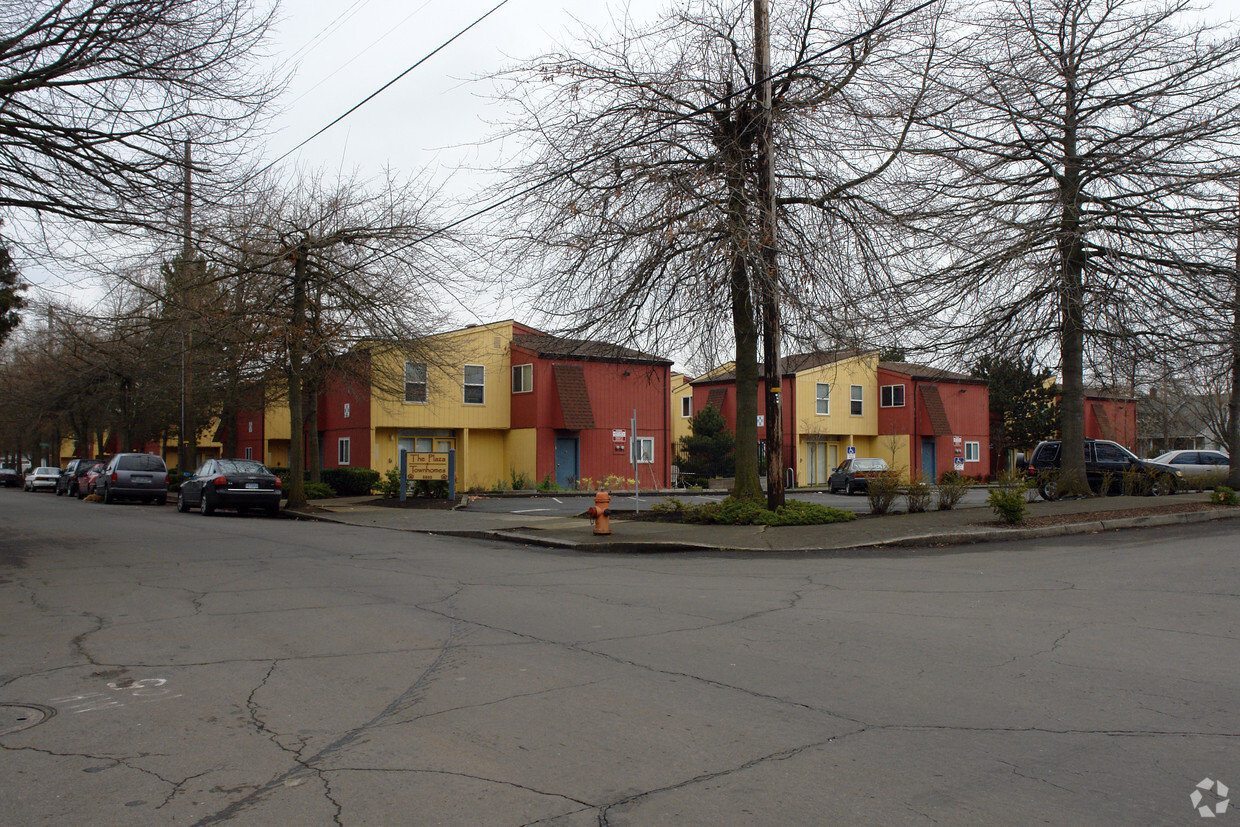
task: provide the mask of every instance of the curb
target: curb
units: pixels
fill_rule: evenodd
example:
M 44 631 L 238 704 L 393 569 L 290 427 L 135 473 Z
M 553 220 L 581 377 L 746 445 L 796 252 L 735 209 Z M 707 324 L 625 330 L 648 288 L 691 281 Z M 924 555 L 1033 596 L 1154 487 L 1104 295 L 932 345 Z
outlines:
M 286 511 L 293 518 L 360 527 L 516 543 L 586 553 L 660 554 L 671 553 L 705 553 L 771 555 L 857 556 L 887 549 L 926 547 L 926 553 L 940 553 L 943 547 L 972 545 L 1005 540 L 1024 540 L 1128 529 L 1197 523 L 1240 518 L 1240 511 L 1198 511 L 1078 522 L 1034 528 L 980 528 L 948 532 L 923 534 L 835 547 L 774 549 L 669 541 L 645 541 L 619 540 L 611 542 L 585 542 L 538 535 L 524 528 L 476 530 L 439 530 L 405 529 L 379 525 L 366 525 L 322 515 Z

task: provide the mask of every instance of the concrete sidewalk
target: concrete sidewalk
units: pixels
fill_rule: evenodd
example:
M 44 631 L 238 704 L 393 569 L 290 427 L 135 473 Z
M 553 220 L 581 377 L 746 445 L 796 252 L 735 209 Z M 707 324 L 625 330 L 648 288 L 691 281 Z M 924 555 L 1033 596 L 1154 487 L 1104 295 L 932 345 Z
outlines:
M 622 511 L 612 516 L 612 535 L 594 536 L 591 521 L 580 517 L 557 517 L 471 512 L 468 507 L 446 510 L 377 506 L 372 496 L 313 501 L 306 510 L 284 512 L 295 517 L 394 530 L 493 539 L 589 552 L 647 553 L 701 551 L 825 553 L 893 546 L 938 546 L 1087 533 L 1113 529 L 1167 525 L 1240 517 L 1240 508 L 1210 507 L 1203 511 L 1183 511 L 1183 506 L 1209 504 L 1207 492 L 1161 497 L 1112 497 L 1030 503 L 1029 514 L 1031 525 L 1019 527 L 1000 526 L 989 507 L 860 518 L 854 521 L 820 526 L 776 527 L 754 526 L 721 526 L 626 520 Z M 1140 509 L 1140 515 L 1109 514 Z

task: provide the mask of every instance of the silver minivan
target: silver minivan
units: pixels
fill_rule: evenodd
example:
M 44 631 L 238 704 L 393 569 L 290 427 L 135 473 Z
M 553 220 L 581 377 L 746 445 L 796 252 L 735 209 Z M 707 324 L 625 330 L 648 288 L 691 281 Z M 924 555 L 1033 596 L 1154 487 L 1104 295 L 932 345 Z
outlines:
M 167 503 L 168 487 L 168 477 L 166 465 L 159 455 L 145 453 L 123 453 L 114 455 L 96 481 L 96 491 L 106 503 L 113 503 L 120 499 L 137 499 L 147 503 L 153 501 L 161 505 Z

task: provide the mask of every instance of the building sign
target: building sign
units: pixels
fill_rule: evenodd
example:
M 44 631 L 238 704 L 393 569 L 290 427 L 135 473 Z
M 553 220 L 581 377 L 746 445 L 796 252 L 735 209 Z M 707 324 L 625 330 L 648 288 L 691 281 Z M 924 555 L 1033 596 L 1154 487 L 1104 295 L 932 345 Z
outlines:
M 964 461 L 963 457 L 954 457 L 954 470 L 957 472 L 962 472 L 964 469 Z
M 848 459 L 854 459 L 856 456 L 856 446 L 848 446 L 846 453 Z
M 445 453 L 406 453 L 406 473 L 407 479 L 416 480 L 448 480 L 449 455 Z
M 615 451 L 625 451 L 627 440 L 627 431 L 624 429 L 612 429 L 612 437 Z
M 765 426 L 765 415 L 759 414 L 757 417 L 757 427 L 761 428 Z

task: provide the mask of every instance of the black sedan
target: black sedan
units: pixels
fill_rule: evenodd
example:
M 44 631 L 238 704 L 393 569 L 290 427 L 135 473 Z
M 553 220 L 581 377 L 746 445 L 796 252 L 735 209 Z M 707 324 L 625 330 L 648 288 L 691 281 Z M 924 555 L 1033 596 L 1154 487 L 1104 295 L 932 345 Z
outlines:
M 218 508 L 236 509 L 239 513 L 249 509 L 262 509 L 270 516 L 278 515 L 283 491 L 281 480 L 258 461 L 244 459 L 212 459 L 206 461 L 189 477 L 182 480 L 178 494 L 178 511 L 187 512 L 196 506 L 203 515 L 210 515 Z

